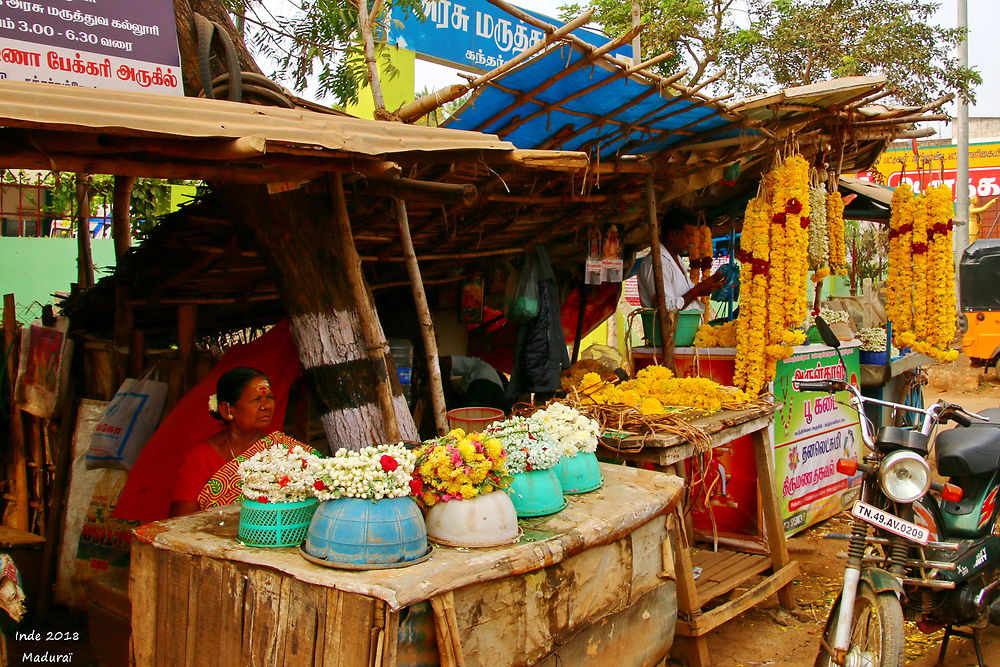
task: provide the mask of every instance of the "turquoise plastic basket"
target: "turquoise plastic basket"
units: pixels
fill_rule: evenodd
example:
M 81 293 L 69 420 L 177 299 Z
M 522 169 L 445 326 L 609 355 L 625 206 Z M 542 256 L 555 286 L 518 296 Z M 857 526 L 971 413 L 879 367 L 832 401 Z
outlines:
M 314 513 L 319 502 L 315 497 L 303 501 L 280 503 L 262 503 L 250 500 L 243 500 L 241 507 L 238 534 L 238 540 L 245 545 L 260 547 L 286 547 L 299 545 L 305 540 Z

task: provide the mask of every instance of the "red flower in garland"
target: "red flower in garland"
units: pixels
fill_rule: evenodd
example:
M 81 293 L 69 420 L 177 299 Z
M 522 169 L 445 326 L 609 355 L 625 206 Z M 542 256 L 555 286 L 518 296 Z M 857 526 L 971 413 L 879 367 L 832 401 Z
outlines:
M 745 262 L 752 261 L 753 257 L 751 253 L 745 250 L 741 249 L 737 251 L 736 257 L 739 262 Z
M 278 480 L 278 484 L 280 488 L 283 488 L 287 486 L 290 482 L 290 478 L 288 476 L 284 476 Z
M 794 197 L 789 199 L 786 203 L 786 212 L 794 215 L 798 214 L 802 211 L 803 207 L 802 203 L 798 199 Z
M 766 275 L 769 273 L 770 263 L 768 260 L 754 259 L 752 261 L 752 270 L 751 268 L 752 275 Z
M 262 495 L 258 497 L 257 502 L 265 504 L 269 502 L 266 496 Z
M 775 213 L 772 217 L 772 223 L 777 224 L 783 226 L 787 223 L 787 217 L 785 212 L 781 212 L 779 213 Z
M 322 480 L 316 480 L 313 485 L 315 490 L 319 491 L 323 491 L 327 488 L 325 484 Z
M 811 220 L 810 216 L 803 216 L 800 220 L 800 224 L 801 228 L 806 229 L 808 228 L 811 222 Z
M 388 455 L 382 455 L 380 459 L 380 464 L 383 470 L 387 472 L 392 472 L 396 470 L 399 465 L 397 461 L 392 457 Z
M 421 479 L 412 478 L 409 482 L 410 494 L 416 496 L 421 494 L 423 490 L 423 483 Z
M 926 253 L 928 249 L 928 245 L 924 243 L 912 243 L 911 248 L 912 253 L 918 255 Z

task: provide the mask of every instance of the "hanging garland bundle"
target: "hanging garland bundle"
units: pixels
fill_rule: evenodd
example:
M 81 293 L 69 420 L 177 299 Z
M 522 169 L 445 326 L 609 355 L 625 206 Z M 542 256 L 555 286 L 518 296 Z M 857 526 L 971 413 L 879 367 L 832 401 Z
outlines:
M 831 272 L 835 275 L 847 275 L 846 248 L 844 213 L 844 201 L 838 192 L 826 193 L 826 203 L 827 223 L 829 230 L 829 243 L 830 257 L 829 261 Z
M 899 335 L 913 329 L 912 293 L 913 279 L 911 257 L 912 234 L 914 225 L 915 204 L 912 189 L 908 183 L 901 183 L 894 192 L 891 204 L 891 216 L 888 235 L 889 245 L 889 254 L 886 294 L 886 310 L 888 318 L 892 323 L 896 345 L 902 347 L 899 340 Z
M 808 164 L 800 155 L 788 158 L 764 178 L 762 193 L 748 203 L 741 240 L 741 285 L 740 314 L 737 323 L 737 351 L 734 383 L 752 395 L 757 395 L 773 377 L 777 361 L 791 355 L 795 346 L 805 341 L 805 334 L 799 329 L 807 311 L 805 284 L 809 266 L 807 254 L 810 222 Z
M 952 254 L 953 207 L 950 188 L 941 184 L 929 189 L 914 200 L 912 229 L 909 240 L 909 274 L 913 286 L 909 292 L 912 315 L 912 326 L 906 327 L 905 313 L 907 306 L 905 299 L 900 294 L 900 302 L 894 304 L 895 313 L 901 323 L 893 322 L 899 333 L 895 337 L 898 344 L 943 361 L 951 361 L 957 357 L 958 351 L 949 348 L 956 334 L 954 284 L 954 268 Z M 900 234 L 890 238 L 890 277 L 897 271 L 891 265 L 894 258 L 904 264 L 898 271 L 906 276 L 905 234 Z
M 691 280 L 696 284 L 703 280 L 711 275 L 714 252 L 711 228 L 706 225 L 698 225 L 693 230 L 689 253 L 689 267 Z M 704 303 L 708 303 L 708 297 L 704 297 Z
M 823 186 L 815 186 L 810 188 L 810 216 L 811 220 L 808 230 L 809 237 L 808 248 L 809 267 L 813 272 L 812 278 L 813 282 L 819 282 L 831 274 L 829 266 L 829 233 L 825 197 L 826 191 Z

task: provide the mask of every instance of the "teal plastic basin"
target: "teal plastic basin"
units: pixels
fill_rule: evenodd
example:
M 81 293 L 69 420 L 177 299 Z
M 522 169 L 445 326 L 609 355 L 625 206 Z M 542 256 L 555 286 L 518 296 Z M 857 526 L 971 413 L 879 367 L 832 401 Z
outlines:
M 519 517 L 531 517 L 548 515 L 560 511 L 566 506 L 567 502 L 563 495 L 562 488 L 558 478 L 553 470 L 535 470 L 513 475 L 513 481 L 508 490 Z
M 579 494 L 593 491 L 601 487 L 603 483 L 597 458 L 595 453 L 579 453 L 574 457 L 563 457 L 553 469 L 559 481 L 564 494 Z
M 677 321 L 674 338 L 674 344 L 678 347 L 689 347 L 693 345 L 694 339 L 702 317 L 702 312 L 695 310 L 677 312 Z M 644 337 L 647 342 L 654 347 L 661 347 L 662 339 L 659 328 L 659 316 L 654 317 L 654 313 L 650 311 L 645 311 L 640 314 L 644 330 Z

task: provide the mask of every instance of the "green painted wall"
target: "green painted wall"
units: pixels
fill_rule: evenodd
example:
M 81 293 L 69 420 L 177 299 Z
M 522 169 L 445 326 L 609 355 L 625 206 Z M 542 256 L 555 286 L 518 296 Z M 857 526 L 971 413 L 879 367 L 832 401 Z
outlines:
M 55 303 L 55 298 L 51 296 L 54 291 L 68 291 L 71 283 L 77 281 L 77 240 L 73 238 L 10 238 L 0 239 L 0 294 L 14 293 L 15 297 L 17 318 L 22 322 L 29 322 L 40 316 L 42 304 Z M 114 242 L 110 239 L 92 239 L 92 251 L 96 279 L 103 277 L 115 265 Z

